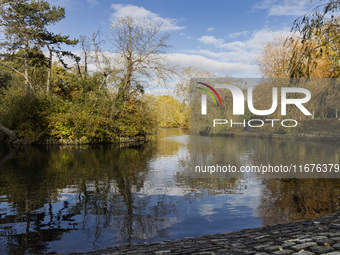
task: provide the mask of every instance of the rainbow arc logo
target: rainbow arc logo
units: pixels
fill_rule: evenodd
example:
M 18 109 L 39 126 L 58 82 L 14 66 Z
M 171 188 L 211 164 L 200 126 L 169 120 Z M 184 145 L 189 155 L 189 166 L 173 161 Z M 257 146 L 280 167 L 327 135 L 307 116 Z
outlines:
M 217 97 L 219 101 L 221 106 L 222 106 L 222 102 L 220 97 L 216 90 L 211 86 L 205 83 L 199 82 L 195 82 L 206 87 L 210 89 Z M 208 89 L 200 87 L 195 87 L 198 89 L 200 89 L 204 91 L 211 97 L 217 107 L 217 103 L 214 97 L 210 91 Z

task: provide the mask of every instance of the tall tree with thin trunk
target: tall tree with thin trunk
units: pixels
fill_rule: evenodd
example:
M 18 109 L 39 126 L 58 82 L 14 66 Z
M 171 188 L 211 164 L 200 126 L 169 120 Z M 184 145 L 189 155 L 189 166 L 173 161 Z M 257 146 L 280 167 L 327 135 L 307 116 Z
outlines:
M 87 41 L 87 37 L 85 36 L 80 36 L 80 44 L 81 44 L 84 57 L 84 73 L 83 77 L 85 80 L 88 72 L 88 62 L 90 49 L 89 44 Z
M 70 40 L 68 36 L 63 35 L 59 34 L 54 34 L 50 32 L 44 32 L 40 34 L 40 40 L 47 48 L 49 52 L 48 74 L 47 76 L 46 87 L 46 93 L 49 94 L 50 88 L 51 74 L 53 59 L 53 53 L 56 53 L 60 61 L 65 65 L 63 59 L 62 61 L 62 56 L 68 56 L 74 59 L 75 59 L 77 63 L 80 59 L 74 54 L 68 51 L 62 51 L 61 48 L 61 44 L 71 45 L 75 45 L 79 42 L 78 41 L 77 39 Z

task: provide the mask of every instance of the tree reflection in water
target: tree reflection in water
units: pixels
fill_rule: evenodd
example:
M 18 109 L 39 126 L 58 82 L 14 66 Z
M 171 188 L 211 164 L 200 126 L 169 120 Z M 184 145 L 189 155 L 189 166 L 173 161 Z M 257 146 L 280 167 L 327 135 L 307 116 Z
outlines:
M 261 199 L 261 203 L 257 210 L 258 217 L 262 217 L 263 225 L 270 225 L 313 218 L 332 213 L 339 210 L 340 194 L 340 184 L 338 179 L 263 179 L 264 191 Z
M 211 233 L 215 231 L 231 231 L 230 221 L 234 221 L 237 228 L 258 226 L 257 217 L 261 218 L 263 225 L 279 223 L 313 217 L 332 212 L 338 209 L 340 187 L 337 180 L 298 179 L 288 180 L 252 178 L 238 174 L 221 178 L 197 178 L 190 170 L 191 160 L 189 150 L 195 150 L 194 155 L 198 158 L 222 163 L 226 160 L 235 165 L 255 163 L 260 161 L 267 162 L 283 160 L 288 157 L 301 161 L 317 154 L 320 160 L 329 160 L 340 155 L 338 148 L 325 148 L 320 145 L 298 146 L 269 140 L 240 138 L 212 137 L 204 138 L 204 144 L 198 145 L 190 144 L 186 131 L 178 130 L 163 130 L 150 143 L 131 147 L 109 146 L 49 147 L 0 147 L 0 253 L 21 254 L 25 253 L 42 254 L 49 252 L 66 252 L 89 251 L 128 242 L 153 241 L 178 238 L 187 235 Z M 198 221 L 208 227 L 196 232 L 192 220 Z M 240 216 L 240 210 L 244 210 L 246 216 Z M 183 229 L 193 230 L 184 233 Z M 248 222 L 244 217 L 252 219 Z

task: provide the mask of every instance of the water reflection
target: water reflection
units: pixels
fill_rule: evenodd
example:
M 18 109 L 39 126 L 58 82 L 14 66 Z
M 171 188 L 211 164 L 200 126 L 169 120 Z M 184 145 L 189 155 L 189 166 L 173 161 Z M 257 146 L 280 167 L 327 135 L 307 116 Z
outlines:
M 264 179 L 262 182 L 264 188 L 260 205 L 257 209 L 257 215 L 262 218 L 263 225 L 269 225 L 317 217 L 331 213 L 339 210 L 340 192 L 340 188 L 339 179 Z
M 50 252 L 66 253 L 90 251 L 128 242 L 149 242 L 183 237 L 222 232 L 313 217 L 332 212 L 338 209 L 340 184 L 338 180 L 296 179 L 291 180 L 267 179 L 238 175 L 221 178 L 195 178 L 188 169 L 190 158 L 189 149 L 200 151 L 202 160 L 208 158 L 217 162 L 227 159 L 234 164 L 247 164 L 258 161 L 284 160 L 291 157 L 302 162 L 312 156 L 317 160 L 339 160 L 339 148 L 320 144 L 296 144 L 285 142 L 258 139 L 215 137 L 205 137 L 203 145 L 191 145 L 187 131 L 176 129 L 165 129 L 160 131 L 150 143 L 132 147 L 108 146 L 83 146 L 74 148 L 60 147 L 0 147 L 0 253 L 22 254 L 27 253 L 42 254 Z

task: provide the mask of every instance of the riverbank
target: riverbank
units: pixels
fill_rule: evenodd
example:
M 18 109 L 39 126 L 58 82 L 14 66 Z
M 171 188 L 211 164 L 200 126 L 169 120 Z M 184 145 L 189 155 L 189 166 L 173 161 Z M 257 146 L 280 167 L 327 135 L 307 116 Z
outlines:
M 40 140 L 33 143 L 29 141 L 25 140 L 20 140 L 20 139 L 8 142 L 11 144 L 22 145 L 28 145 L 32 144 L 39 145 L 81 145 L 102 144 L 132 144 L 145 142 L 148 140 L 148 136 L 136 136 L 134 137 L 122 137 L 116 138 L 109 140 L 103 140 L 105 141 L 97 140 L 77 139 L 73 140 L 63 139 L 52 139 L 54 138 L 44 139 Z
M 194 254 L 207 255 L 230 254 L 240 255 L 244 254 L 265 255 L 271 254 L 282 255 L 310 255 L 317 254 L 340 255 L 340 212 L 332 215 L 320 217 L 315 219 L 276 225 L 272 226 L 235 231 L 228 233 L 208 235 L 191 238 L 187 238 L 171 241 L 167 241 L 149 244 L 128 244 L 113 248 L 87 253 L 88 254 L 171 254 Z M 72 253 L 76 255 L 82 253 Z
M 340 133 L 320 133 L 316 132 L 308 133 L 289 133 L 285 134 L 277 133 L 262 131 L 244 131 L 239 133 L 235 136 L 248 137 L 258 137 L 263 138 L 282 139 L 295 140 L 300 141 L 304 141 L 309 140 L 307 141 L 324 142 L 329 142 L 339 144 L 340 142 Z

